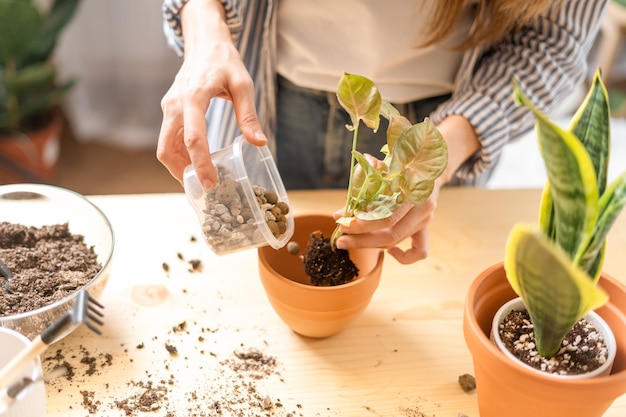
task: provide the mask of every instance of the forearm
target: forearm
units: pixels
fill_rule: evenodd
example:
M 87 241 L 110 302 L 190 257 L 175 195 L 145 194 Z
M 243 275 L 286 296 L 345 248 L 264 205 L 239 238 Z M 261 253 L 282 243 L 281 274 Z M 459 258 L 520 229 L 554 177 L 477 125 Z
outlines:
M 183 36 L 182 21 L 182 11 L 187 7 L 189 3 L 194 3 L 194 7 L 202 7 L 202 2 L 207 7 L 222 7 L 218 10 L 221 14 L 221 20 L 225 21 L 231 33 L 234 42 L 236 42 L 243 26 L 242 12 L 248 5 L 248 0 L 163 0 L 162 7 L 164 34 L 169 45 L 179 56 L 183 56 L 186 42 Z
M 568 94 L 576 87 L 586 73 L 588 52 L 596 36 L 607 0 L 567 0 L 561 9 L 493 45 L 468 67 L 461 70 L 472 74 L 457 86 L 452 99 L 439 108 L 430 118 L 437 124 L 453 115 L 460 115 L 470 122 L 481 144 L 480 150 L 463 164 L 457 174 L 461 178 L 470 179 L 479 175 L 493 166 L 504 145 L 532 128 L 533 118 L 526 108 L 517 105 L 513 99 L 512 83 L 513 77 L 519 81 L 524 91 L 539 108 L 549 113 Z
M 219 0 L 191 0 L 181 9 L 180 14 L 182 29 L 182 33 L 185 43 L 185 55 L 193 53 L 199 49 L 205 49 L 212 43 L 227 41 L 232 42 L 230 31 L 226 23 L 224 8 L 222 4 Z
M 448 147 L 448 165 L 440 177 L 441 183 L 446 183 L 451 180 L 454 174 L 457 170 L 469 157 L 477 152 L 481 146 L 476 133 L 469 121 L 463 117 L 458 115 L 452 115 L 442 120 L 437 126 L 438 131 L 441 133 Z

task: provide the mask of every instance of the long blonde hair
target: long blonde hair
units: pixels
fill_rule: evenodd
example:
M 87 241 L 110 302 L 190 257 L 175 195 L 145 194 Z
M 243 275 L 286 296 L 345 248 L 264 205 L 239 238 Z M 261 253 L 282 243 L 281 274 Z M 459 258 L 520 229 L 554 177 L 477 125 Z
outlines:
M 453 27 L 460 21 L 468 7 L 473 7 L 475 11 L 475 20 L 468 37 L 456 47 L 460 49 L 472 48 L 481 45 L 488 45 L 498 41 L 514 30 L 518 29 L 545 14 L 553 7 L 559 6 L 562 0 L 444 0 L 435 0 L 433 6 L 432 14 L 426 31 L 421 44 L 425 46 L 434 44 L 442 40 Z

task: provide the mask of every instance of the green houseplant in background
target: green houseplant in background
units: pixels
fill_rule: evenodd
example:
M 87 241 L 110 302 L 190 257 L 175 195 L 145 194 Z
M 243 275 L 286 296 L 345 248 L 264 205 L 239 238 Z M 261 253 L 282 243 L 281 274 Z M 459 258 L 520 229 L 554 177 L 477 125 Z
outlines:
M 59 105 L 75 83 L 74 79 L 61 82 L 57 81 L 57 70 L 54 60 L 54 53 L 59 37 L 72 19 L 78 7 L 79 0 L 55 0 L 48 2 L 49 7 L 43 8 L 43 3 L 29 0 L 0 0 L 0 138 L 1 154 L 0 183 L 27 180 L 42 181 L 49 180 L 54 173 L 54 145 L 58 156 L 58 142 L 62 121 Z M 51 127 L 47 137 L 40 139 L 37 132 L 44 132 Z
M 530 109 L 534 116 L 540 152 L 545 164 L 548 178 L 541 197 L 538 224 L 518 224 L 513 227 L 506 244 L 504 262 L 493 265 L 480 273 L 469 286 L 463 318 L 464 338 L 472 355 L 481 417 L 524 417 L 531 415 L 538 417 L 600 417 L 615 399 L 626 392 L 626 286 L 602 271 L 608 232 L 626 203 L 626 172 L 607 185 L 607 172 L 610 149 L 610 111 L 607 92 L 598 69 L 587 95 L 566 129 L 561 128 L 535 107 L 514 82 L 514 92 L 518 103 Z M 530 329 L 523 338 L 514 339 L 515 354 L 498 340 L 501 336 L 507 337 L 500 319 L 510 311 L 528 311 L 529 320 L 517 328 Z M 570 372 L 579 352 L 592 352 L 597 333 L 604 335 L 603 359 L 597 361 L 600 365 L 595 371 L 590 368 Z M 571 342 L 570 336 L 585 320 L 599 331 Z M 516 296 L 522 300 L 514 307 L 507 306 Z M 536 350 L 525 355 L 518 353 L 534 346 Z M 525 361 L 524 356 L 536 357 L 535 361 Z M 586 339 L 592 340 L 591 345 L 582 347 Z M 514 334 L 516 329 L 508 329 L 509 334 Z

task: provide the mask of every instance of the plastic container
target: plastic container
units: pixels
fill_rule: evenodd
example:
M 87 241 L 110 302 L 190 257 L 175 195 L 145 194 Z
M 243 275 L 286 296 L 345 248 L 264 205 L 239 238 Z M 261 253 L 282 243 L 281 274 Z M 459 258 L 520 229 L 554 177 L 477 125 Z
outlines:
M 0 386 L 0 416 L 5 417 L 45 417 L 46 413 L 46 396 L 45 385 L 43 379 L 43 372 L 40 357 L 37 357 L 34 361 L 24 368 L 17 380 L 10 382 L 8 387 Z M 29 346 L 30 340 L 23 335 L 10 329 L 0 328 L 0 369 L 9 364 L 21 351 Z M 26 379 L 33 381 L 25 386 L 14 396 L 7 395 L 8 388 L 14 388 L 14 384 L 19 384 Z
M 218 175 L 218 182 L 214 188 L 207 191 L 203 190 L 192 166 L 186 167 L 184 175 L 184 186 L 185 192 L 199 219 L 204 239 L 208 245 L 216 254 L 221 255 L 268 245 L 275 249 L 279 249 L 288 243 L 294 232 L 294 220 L 290 209 L 286 191 L 268 146 L 259 147 L 250 144 L 240 136 L 234 140 L 233 145 L 210 154 Z

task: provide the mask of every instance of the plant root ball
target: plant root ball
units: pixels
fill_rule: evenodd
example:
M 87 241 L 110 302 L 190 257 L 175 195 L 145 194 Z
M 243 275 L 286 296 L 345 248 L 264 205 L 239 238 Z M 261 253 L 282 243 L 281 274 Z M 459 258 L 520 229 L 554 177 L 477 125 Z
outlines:
M 329 238 L 324 238 L 321 232 L 317 231 L 311 234 L 311 239 L 308 244 L 304 257 L 304 263 L 305 271 L 311 279 L 311 284 L 317 286 L 331 286 L 340 285 L 352 281 L 358 274 L 359 270 L 350 258 L 348 251 L 332 247 Z

